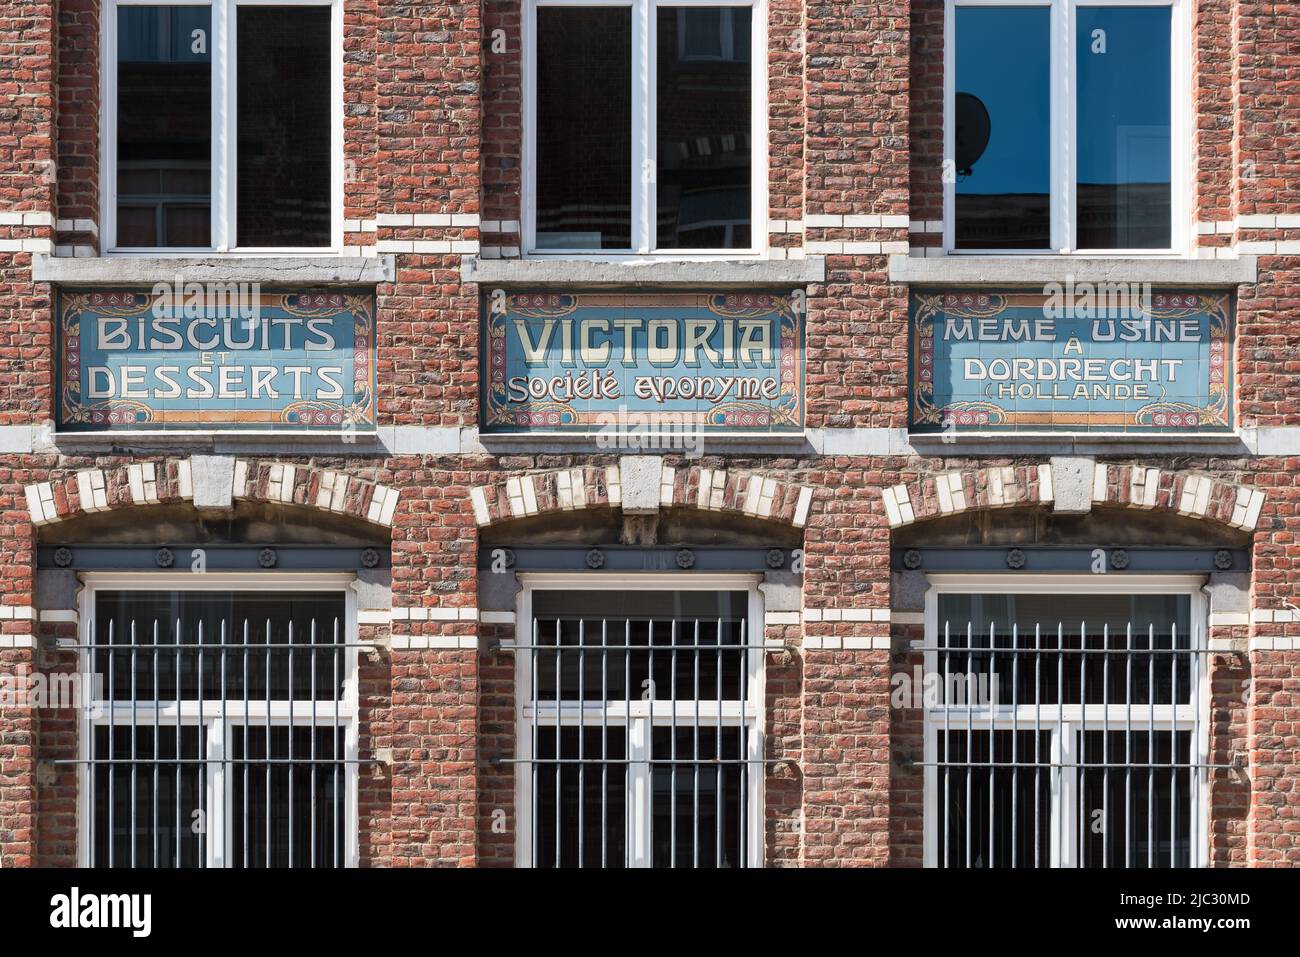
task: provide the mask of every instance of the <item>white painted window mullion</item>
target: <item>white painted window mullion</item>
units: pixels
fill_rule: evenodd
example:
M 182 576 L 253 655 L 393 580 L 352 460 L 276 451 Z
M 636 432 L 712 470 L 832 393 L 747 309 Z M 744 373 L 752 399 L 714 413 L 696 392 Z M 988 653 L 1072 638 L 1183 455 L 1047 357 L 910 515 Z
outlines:
M 330 193 L 331 216 L 330 221 L 330 246 L 342 253 L 346 252 L 344 240 L 344 225 L 347 172 L 347 162 L 345 153 L 343 116 L 345 63 L 343 53 L 344 45 L 343 0 L 333 0 L 330 5 L 330 55 L 331 69 L 330 94 L 330 160 L 331 164 Z
M 647 868 L 652 866 L 653 786 L 650 758 L 652 723 L 648 718 L 629 720 L 627 727 L 627 752 L 629 760 L 627 779 L 628 834 L 627 841 L 629 866 L 633 868 Z
M 235 186 L 234 181 L 236 156 L 234 142 L 235 93 L 233 59 L 235 20 L 234 4 L 229 0 L 213 0 L 210 44 L 211 78 L 213 92 L 211 130 L 212 143 L 211 208 L 211 240 L 213 248 L 220 252 L 228 251 L 234 246 L 233 223 Z
M 103 74 L 100 133 L 104 147 L 101 173 L 102 238 L 104 245 L 101 250 L 114 248 L 117 244 L 117 95 L 118 79 L 117 62 L 118 6 L 115 0 L 105 0 L 104 9 L 105 25 L 102 32 L 101 47 L 104 66 Z
M 637 253 L 649 253 L 653 246 L 653 214 L 651 208 L 654 196 L 656 176 L 654 139 L 655 121 L 654 115 L 655 101 L 653 84 L 655 23 L 653 0 L 634 0 L 632 7 L 632 177 L 631 216 L 632 248 Z
M 1195 231 L 1193 220 L 1193 195 L 1195 171 L 1193 136 L 1197 114 L 1194 98 L 1192 72 L 1192 28 L 1189 0 L 1173 0 L 1171 15 L 1170 55 L 1172 70 L 1170 91 L 1171 191 L 1171 248 L 1178 255 L 1193 255 L 1192 237 Z
M 1051 171 L 1051 245 L 1058 253 L 1070 252 L 1074 247 L 1075 170 L 1077 159 L 1075 144 L 1076 120 L 1074 43 L 1075 6 L 1071 0 L 1059 0 L 1052 4 L 1050 18 L 1051 47 L 1049 60 L 1051 81 L 1050 109 Z
M 205 766 L 205 805 L 196 826 L 203 828 L 207 867 L 219 869 L 228 866 L 228 848 L 224 810 L 230 794 L 225 769 L 226 754 L 224 748 L 225 721 L 221 720 L 212 720 L 201 726 L 200 741 L 206 749 L 207 762 Z M 183 825 L 190 823 L 182 820 Z
M 1050 729 L 1050 807 L 1048 844 L 1050 868 L 1066 867 L 1067 855 L 1066 849 L 1069 845 L 1070 822 L 1065 780 L 1065 743 L 1072 733 L 1071 726 L 1063 722 Z

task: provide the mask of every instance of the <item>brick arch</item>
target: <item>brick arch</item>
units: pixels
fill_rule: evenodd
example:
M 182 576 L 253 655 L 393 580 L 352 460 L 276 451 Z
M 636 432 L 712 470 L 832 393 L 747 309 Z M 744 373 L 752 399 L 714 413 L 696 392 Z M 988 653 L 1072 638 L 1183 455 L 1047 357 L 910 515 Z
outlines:
M 1266 497 L 1265 491 L 1194 472 L 1166 470 L 1134 463 L 1098 463 L 1094 465 L 1092 500 L 1095 505 L 1165 511 L 1250 532 L 1256 528 Z M 885 510 L 891 529 L 968 510 L 1053 504 L 1054 494 L 1050 464 L 1023 466 L 1001 466 L 943 472 L 882 489 Z
M 735 512 L 752 517 L 780 522 L 800 528 L 805 527 L 814 500 L 813 489 L 755 473 L 712 469 L 699 466 L 677 467 L 664 463 L 660 473 L 659 507 L 697 508 L 723 512 Z M 474 487 L 470 489 L 475 522 L 480 528 L 515 519 L 556 512 L 596 508 L 621 508 L 623 500 L 622 478 L 618 464 L 602 466 L 585 466 L 527 474 L 509 478 L 504 482 Z
M 47 525 L 85 514 L 121 508 L 194 501 L 193 472 L 190 459 L 169 459 L 159 462 L 143 462 L 112 467 L 83 469 L 46 481 L 25 486 L 28 507 L 34 525 Z M 329 469 L 270 461 L 235 459 L 230 499 L 306 507 L 352 517 L 389 528 L 392 524 L 400 493 L 395 489 Z

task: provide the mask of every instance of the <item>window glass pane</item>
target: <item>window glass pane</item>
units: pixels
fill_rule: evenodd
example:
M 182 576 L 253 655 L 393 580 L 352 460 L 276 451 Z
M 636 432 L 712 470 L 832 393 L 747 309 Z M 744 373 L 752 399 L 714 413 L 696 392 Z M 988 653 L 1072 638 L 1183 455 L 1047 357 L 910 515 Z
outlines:
M 955 868 L 1022 867 L 1049 866 L 1053 827 L 1050 806 L 1054 775 L 1052 768 L 1032 766 L 1051 764 L 1051 734 L 1047 732 L 997 730 L 991 734 L 983 728 L 976 732 L 950 731 L 938 733 L 938 761 L 948 765 L 939 767 L 936 775 L 937 805 L 947 817 L 938 823 L 936 835 L 940 866 Z M 1012 763 L 1031 765 L 1023 768 L 1011 767 Z
M 751 244 L 751 69 L 748 52 L 750 8 L 682 8 L 660 7 L 657 12 L 657 196 L 656 245 L 661 248 L 749 248 Z
M 209 222 L 210 210 L 207 205 L 197 206 L 174 202 L 168 202 L 163 207 L 166 229 L 164 246 L 190 246 L 196 244 L 194 239 L 200 235 L 206 236 Z
M 238 99 L 237 242 L 242 247 L 318 247 L 331 245 L 331 206 L 330 9 L 325 7 L 242 7 L 237 9 L 237 92 Z
M 196 7 L 121 7 L 118 11 L 117 177 L 118 205 L 117 245 L 123 247 L 210 247 L 211 77 L 210 8 Z
M 659 11 L 658 36 L 660 45 L 661 63 L 665 62 L 663 54 L 667 48 L 666 41 L 675 40 L 678 47 L 678 59 L 721 59 L 724 55 L 723 22 L 725 12 L 724 8 L 682 8 L 660 7 Z M 670 34 L 663 33 L 667 21 L 676 21 L 682 25 Z
M 611 589 L 592 591 L 536 590 L 533 594 L 533 610 L 537 616 L 578 613 L 593 617 L 622 617 L 670 619 L 677 618 L 743 618 L 748 612 L 748 594 L 742 591 L 666 590 L 639 590 L 631 588 L 625 591 Z
M 338 593 L 308 593 L 128 592 L 97 592 L 94 628 L 96 647 L 93 661 L 95 673 L 105 678 L 104 698 L 119 701 L 135 700 L 153 702 L 156 673 L 157 697 L 163 702 L 176 700 L 178 671 L 182 701 L 198 700 L 201 661 L 203 699 L 213 701 L 222 698 L 223 661 L 226 698 L 248 698 L 253 700 L 285 701 L 289 696 L 290 650 L 293 646 L 293 698 L 297 701 L 311 700 L 314 664 L 316 700 L 331 700 L 340 695 L 348 666 L 344 649 L 311 648 L 314 624 L 317 645 L 346 642 L 344 597 Z M 248 644 L 251 648 L 221 651 L 223 626 L 226 644 Z M 157 628 L 157 644 L 194 647 L 150 649 Z
M 1190 597 L 1183 595 L 980 595 L 944 594 L 939 597 L 938 646 L 953 650 L 937 652 L 939 670 L 944 674 L 948 700 L 958 704 L 963 693 L 977 704 L 987 704 L 994 695 L 997 703 L 1092 704 L 1131 702 L 1136 705 L 1191 702 L 1192 656 L 1168 652 L 1191 647 Z M 1020 653 L 979 651 L 983 648 L 1009 649 L 1014 645 Z M 963 682 L 968 673 L 973 683 L 968 690 Z M 1155 648 L 1156 654 L 1140 653 Z
M 1165 732 L 1089 730 L 1080 735 L 1084 765 L 1078 772 L 1079 791 L 1088 826 L 1083 828 L 1082 863 L 1088 867 L 1191 867 L 1191 792 L 1196 787 L 1192 733 L 1188 731 Z
M 1050 245 L 1050 18 L 1049 8 L 961 7 L 956 8 L 955 139 L 955 247 L 961 249 L 1047 249 Z
M 537 10 L 537 101 L 536 242 L 539 249 L 631 249 L 631 9 L 611 8 L 544 8 Z
M 622 867 L 626 864 L 627 804 L 626 728 L 619 727 L 561 727 L 550 726 L 537 729 L 536 763 L 532 772 L 536 812 L 534 823 L 534 865 L 539 868 L 570 867 Z
M 638 699 L 651 687 L 657 700 L 695 700 L 712 700 L 737 701 L 747 693 L 747 654 L 743 649 L 748 596 L 743 592 L 538 592 L 533 593 L 537 632 L 536 691 L 538 700 L 588 701 Z M 613 650 L 601 650 L 602 642 Z
M 1077 246 L 1082 249 L 1167 248 L 1171 241 L 1171 68 L 1170 61 L 1171 11 L 1169 7 L 1078 7 L 1077 12 L 1076 54 L 1077 70 Z
M 233 833 L 231 866 L 238 867 L 312 867 L 343 866 L 346 791 L 345 764 L 332 760 L 344 755 L 344 730 L 331 727 L 294 727 L 291 764 L 288 727 L 253 724 L 233 726 L 229 736 L 232 764 L 230 825 Z
M 94 834 L 91 867 L 130 867 L 134 842 L 135 864 L 141 867 L 200 867 L 206 855 L 203 833 L 195 833 L 192 826 L 201 807 L 205 785 L 201 729 L 196 725 L 185 725 L 180 728 L 181 749 L 178 755 L 176 725 L 158 727 L 156 748 L 152 719 L 140 722 L 134 733 L 129 726 L 97 726 L 94 730 L 94 752 L 97 763 L 88 766 Z
M 743 866 L 745 811 L 744 807 L 747 729 L 704 725 L 698 728 L 654 727 L 652 745 L 653 865 L 658 868 L 677 867 L 730 868 Z

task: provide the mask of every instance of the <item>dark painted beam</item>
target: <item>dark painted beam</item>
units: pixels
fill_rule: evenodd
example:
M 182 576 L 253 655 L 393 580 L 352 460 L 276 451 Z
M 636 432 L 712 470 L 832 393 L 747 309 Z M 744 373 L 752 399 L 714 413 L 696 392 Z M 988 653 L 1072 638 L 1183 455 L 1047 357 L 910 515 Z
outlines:
M 307 572 L 340 571 L 391 567 L 391 555 L 387 548 L 308 545 L 208 545 L 199 544 L 119 545 L 72 544 L 68 545 L 45 545 L 38 548 L 38 569 L 70 569 L 76 571 L 192 571 L 201 558 L 205 571 L 212 572 L 275 570 Z
M 995 572 L 1022 573 L 1047 572 L 1104 572 L 1109 574 L 1242 572 L 1250 570 L 1250 553 L 1247 549 L 1179 547 L 1063 547 L 1027 546 L 992 546 L 897 548 L 891 549 L 891 566 L 894 571 L 915 570 L 934 572 Z

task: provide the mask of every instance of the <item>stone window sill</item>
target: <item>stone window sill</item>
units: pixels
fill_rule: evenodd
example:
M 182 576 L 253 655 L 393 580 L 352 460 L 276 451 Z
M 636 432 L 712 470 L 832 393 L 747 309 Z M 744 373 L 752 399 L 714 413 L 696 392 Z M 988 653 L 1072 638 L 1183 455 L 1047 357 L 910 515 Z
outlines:
M 179 274 L 185 282 L 242 282 L 303 287 L 326 285 L 371 285 L 395 280 L 395 261 L 393 256 L 236 256 L 228 255 L 161 257 L 148 256 L 54 257 L 37 255 L 33 259 L 33 281 L 73 286 L 109 286 L 152 285 L 158 282 L 173 283 Z
M 569 259 L 487 259 L 466 256 L 462 262 L 462 280 L 483 285 L 594 287 L 682 285 L 746 287 L 794 286 L 825 282 L 825 257 L 811 256 L 796 260 L 741 259 L 592 261 Z
M 890 281 L 921 286 L 1035 286 L 1050 282 L 1099 283 L 1149 283 L 1162 286 L 1225 287 L 1257 281 L 1256 256 L 1244 256 L 1237 259 L 1190 259 L 1130 257 L 1092 258 L 1077 256 L 948 256 L 918 258 L 906 255 L 892 255 L 889 261 Z

